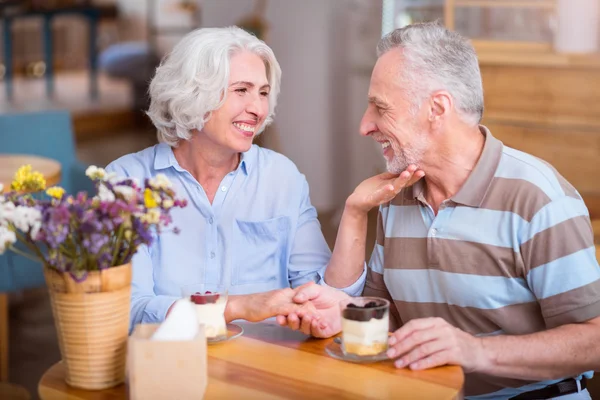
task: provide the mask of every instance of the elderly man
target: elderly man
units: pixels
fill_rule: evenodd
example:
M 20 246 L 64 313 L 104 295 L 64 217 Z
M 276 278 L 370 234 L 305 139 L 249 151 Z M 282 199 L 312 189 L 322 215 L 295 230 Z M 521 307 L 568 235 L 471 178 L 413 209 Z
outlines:
M 329 286 L 341 288 L 353 284 L 363 271 L 367 210 L 380 204 L 376 244 L 370 261 L 363 295 L 384 297 L 392 302 L 389 356 L 396 359 L 396 366 L 418 370 L 446 364 L 462 365 L 466 373 L 465 394 L 468 398 L 531 399 L 548 398 L 589 399 L 584 383 L 600 365 L 600 270 L 594 254 L 593 237 L 587 209 L 578 192 L 551 166 L 541 160 L 503 145 L 486 127 L 479 125 L 483 111 L 483 91 L 476 53 L 467 40 L 437 24 L 426 23 L 395 30 L 381 40 L 368 94 L 369 103 L 360 126 L 361 135 L 369 136 L 381 144 L 389 173 L 364 181 L 347 200 L 335 249 L 324 279 Z M 310 284 L 299 289 L 295 302 L 311 301 L 320 311 L 320 319 L 306 315 L 278 317 L 279 323 L 322 337 L 340 332 L 339 302 L 348 295 L 329 287 Z

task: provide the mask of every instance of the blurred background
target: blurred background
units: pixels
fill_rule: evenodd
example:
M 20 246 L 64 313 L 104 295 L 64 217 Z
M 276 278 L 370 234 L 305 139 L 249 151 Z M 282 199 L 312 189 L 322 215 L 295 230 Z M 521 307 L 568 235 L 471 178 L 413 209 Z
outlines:
M 438 20 L 471 38 L 479 54 L 485 93 L 485 123 L 504 144 L 533 154 L 553 164 L 583 195 L 593 219 L 600 219 L 600 0 L 154 0 L 0 0 L 0 153 L 31 153 L 58 159 L 64 167 L 67 158 L 80 164 L 103 166 L 122 155 L 142 149 L 156 143 L 156 133 L 145 114 L 147 85 L 160 59 L 186 33 L 196 28 L 238 25 L 257 34 L 271 46 L 283 69 L 282 88 L 274 123 L 257 141 L 291 158 L 309 180 L 312 202 L 317 208 L 327 241 L 333 246 L 343 201 L 360 181 L 384 170 L 379 146 L 358 134 L 358 125 L 365 108 L 371 69 L 375 62 L 375 47 L 381 35 L 415 21 Z M 48 298 L 42 282 L 15 279 L 0 270 L 0 330 L 0 380 L 22 385 L 32 398 L 37 398 L 37 384 L 43 372 L 60 358 Z M 69 123 L 61 125 L 43 121 L 57 111 L 67 114 Z M 373 243 L 374 219 L 369 229 L 369 243 Z M 44 130 L 44 140 L 35 139 L 34 132 Z

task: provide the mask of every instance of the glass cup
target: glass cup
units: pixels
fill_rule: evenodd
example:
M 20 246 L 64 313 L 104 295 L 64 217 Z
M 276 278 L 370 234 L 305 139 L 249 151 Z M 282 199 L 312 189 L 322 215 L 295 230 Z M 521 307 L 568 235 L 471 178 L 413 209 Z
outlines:
M 363 357 L 376 356 L 386 352 L 388 347 L 389 315 L 389 308 L 390 304 L 388 300 L 375 297 L 357 297 L 343 300 L 340 305 L 342 320 L 342 353 L 347 356 Z
M 221 285 L 215 284 L 200 283 L 196 284 L 185 285 L 181 288 L 182 296 L 190 301 L 194 304 L 199 324 L 204 325 L 205 334 L 208 341 L 219 341 L 227 338 L 227 326 L 224 314 L 227 302 L 228 292 L 226 287 Z

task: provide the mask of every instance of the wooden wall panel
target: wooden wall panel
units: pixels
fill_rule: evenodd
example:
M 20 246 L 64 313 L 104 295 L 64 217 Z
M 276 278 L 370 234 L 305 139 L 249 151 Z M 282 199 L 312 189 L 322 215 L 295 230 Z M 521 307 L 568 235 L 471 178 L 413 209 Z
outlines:
M 576 187 L 583 196 L 593 218 L 600 218 L 600 67 L 595 65 L 587 66 L 529 66 L 493 64 L 489 65 L 481 64 L 486 106 L 483 123 L 489 127 L 494 135 L 507 145 L 539 157 L 550 163 L 568 180 Z

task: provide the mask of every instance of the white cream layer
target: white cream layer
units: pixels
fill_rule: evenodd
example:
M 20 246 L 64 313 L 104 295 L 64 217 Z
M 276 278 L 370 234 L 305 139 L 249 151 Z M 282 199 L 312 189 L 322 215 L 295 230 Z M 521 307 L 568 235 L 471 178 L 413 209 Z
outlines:
M 381 343 L 386 343 L 388 339 L 389 319 L 385 317 L 380 319 L 373 318 L 368 321 L 356 321 L 342 318 L 342 339 L 344 343 L 355 343 L 365 345 L 371 345 L 376 342 Z
M 216 303 L 208 304 L 195 304 L 195 306 L 198 322 L 205 325 L 205 333 L 207 338 L 213 338 L 220 335 L 226 334 L 227 330 L 226 325 L 226 321 L 224 315 L 227 301 L 225 297 L 221 297 Z

